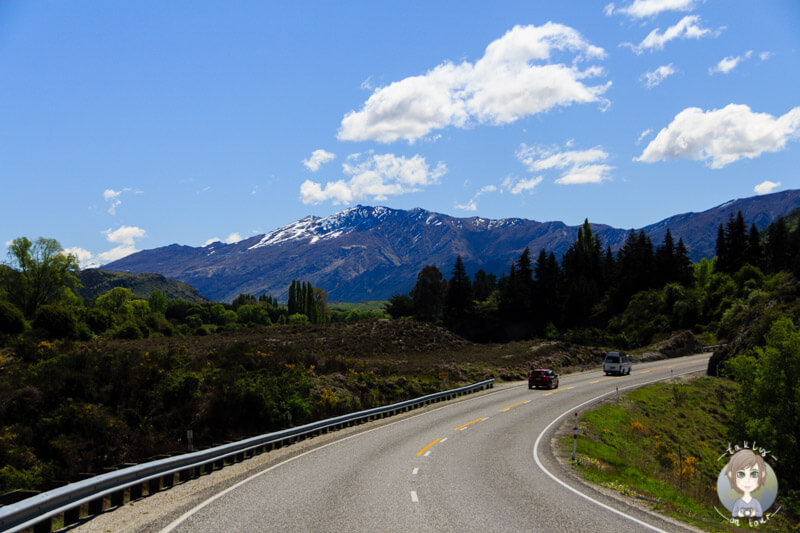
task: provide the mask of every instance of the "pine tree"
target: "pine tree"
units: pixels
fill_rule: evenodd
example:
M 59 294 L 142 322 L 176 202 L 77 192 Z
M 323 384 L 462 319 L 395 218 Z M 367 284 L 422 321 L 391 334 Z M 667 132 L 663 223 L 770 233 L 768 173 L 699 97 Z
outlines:
M 746 227 L 742 213 L 739 210 L 735 218 L 731 215 L 727 224 L 725 232 L 725 239 L 727 250 L 727 273 L 734 273 L 739 271 L 746 261 L 746 250 L 747 244 Z
M 436 320 L 440 318 L 442 314 L 445 292 L 447 285 L 443 278 L 441 273 L 435 265 L 426 265 L 418 274 L 417 281 L 411 292 L 411 295 L 414 305 L 415 314 L 425 320 Z
M 789 242 L 789 237 L 784 218 L 780 218 L 768 226 L 767 233 L 767 242 L 765 246 L 766 266 L 768 272 L 787 271 L 791 269 L 791 262 L 788 251 Z
M 692 285 L 694 281 L 694 275 L 693 264 L 691 260 L 687 249 L 681 237 L 679 239 L 675 254 L 675 271 L 674 280 L 683 285 L 688 287 Z
M 721 223 L 718 228 L 717 237 L 715 247 L 715 253 L 717 260 L 717 270 L 721 272 L 730 272 L 728 265 L 730 262 L 729 260 L 728 247 L 726 239 L 725 231 Z
M 493 274 L 488 274 L 482 269 L 480 269 L 475 273 L 473 285 L 473 293 L 474 299 L 480 302 L 487 300 L 493 291 L 497 289 L 497 277 Z
M 453 277 L 449 281 L 445 297 L 444 308 L 444 314 L 446 319 L 451 322 L 455 322 L 471 313 L 474 307 L 472 284 L 464 266 L 463 261 L 458 255 L 452 273 Z
M 599 302 L 606 289 L 603 278 L 602 265 L 602 247 L 599 237 L 595 237 L 587 218 L 582 226 L 578 230 L 577 239 L 564 255 L 563 264 L 564 285 L 566 289 L 566 295 L 564 313 L 564 319 L 568 325 L 583 325 L 587 323 L 590 317 L 593 306 Z
M 763 268 L 763 252 L 760 240 L 760 234 L 755 224 L 753 223 L 750 228 L 748 236 L 745 257 L 746 262 L 753 266 L 760 268 Z

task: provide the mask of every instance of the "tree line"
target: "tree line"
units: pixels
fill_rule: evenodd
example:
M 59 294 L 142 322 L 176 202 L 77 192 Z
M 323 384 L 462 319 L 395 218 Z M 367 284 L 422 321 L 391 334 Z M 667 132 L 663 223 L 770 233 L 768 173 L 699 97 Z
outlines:
M 318 324 L 336 321 L 351 321 L 385 315 L 354 310 L 345 313 L 328 309 L 327 296 L 324 290 L 306 281 L 292 280 L 289 286 L 289 302 L 281 306 L 274 296 L 241 294 L 229 304 L 220 302 L 192 302 L 180 299 L 168 299 L 161 290 L 153 290 L 147 298 L 139 298 L 128 288 L 116 287 L 88 301 L 83 301 L 78 295 L 78 264 L 74 256 L 65 253 L 55 239 L 41 238 L 34 241 L 21 237 L 12 241 L 9 250 L 9 262 L 0 266 L 0 344 L 23 334 L 47 340 L 62 339 L 87 340 L 98 337 L 134 339 L 155 336 L 175 336 L 206 335 L 219 331 L 232 331 L 245 327 L 269 326 L 275 324 Z
M 783 217 L 770 225 L 762 236 L 753 224 L 748 232 L 741 211 L 719 227 L 715 258 L 693 264 L 682 238 L 676 242 L 668 228 L 662 242 L 656 246 L 644 231 L 631 231 L 624 244 L 616 253 L 604 245 L 587 220 L 578 229 L 576 239 L 559 260 L 552 251 L 541 249 L 534 261 L 528 247 L 499 279 L 479 269 L 471 280 L 460 256 L 455 259 L 450 278 L 446 280 L 436 265 L 427 265 L 419 272 L 415 285 L 408 295 L 395 295 L 388 301 L 387 310 L 393 317 L 414 316 L 422 320 L 440 321 L 447 326 L 475 340 L 506 340 L 534 336 L 554 337 L 560 332 L 570 332 L 576 336 L 599 335 L 625 348 L 646 343 L 658 332 L 714 324 L 715 330 L 726 305 L 740 290 L 740 285 L 750 278 L 751 286 L 768 274 L 785 271 L 800 275 L 800 228 L 789 229 Z

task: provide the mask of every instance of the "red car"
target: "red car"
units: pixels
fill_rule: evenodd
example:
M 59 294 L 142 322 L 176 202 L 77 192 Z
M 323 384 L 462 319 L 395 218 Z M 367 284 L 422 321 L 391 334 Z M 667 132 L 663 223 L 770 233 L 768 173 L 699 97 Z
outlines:
M 553 370 L 547 369 L 534 369 L 529 373 L 528 380 L 528 385 L 529 389 L 544 387 L 552 389 L 558 388 L 559 382 L 558 376 L 554 372 Z

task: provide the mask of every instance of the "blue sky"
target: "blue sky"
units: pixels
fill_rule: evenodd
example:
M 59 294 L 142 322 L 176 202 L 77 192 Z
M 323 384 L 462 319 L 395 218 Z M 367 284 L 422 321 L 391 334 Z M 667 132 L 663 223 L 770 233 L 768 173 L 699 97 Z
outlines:
M 800 3 L 795 1 L 623 0 L 615 2 L 460 2 L 80 2 L 0 2 L 0 173 L 3 195 L 0 217 L 0 248 L 18 236 L 55 238 L 86 266 L 105 263 L 134 251 L 176 243 L 200 247 L 213 238 L 229 242 L 263 233 L 308 215 L 325 216 L 357 204 L 426 209 L 456 216 L 515 217 L 579 224 L 585 219 L 624 228 L 641 227 L 678 213 L 707 210 L 728 200 L 800 187 Z

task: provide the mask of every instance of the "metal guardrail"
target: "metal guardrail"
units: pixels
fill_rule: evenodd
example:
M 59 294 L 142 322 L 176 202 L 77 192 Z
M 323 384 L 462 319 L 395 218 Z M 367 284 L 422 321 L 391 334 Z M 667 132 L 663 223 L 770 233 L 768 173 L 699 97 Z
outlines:
M 704 352 L 712 352 L 719 348 L 727 346 L 727 344 L 716 344 L 718 345 L 714 345 L 704 346 L 702 348 Z
M 149 495 L 174 484 L 176 474 L 180 482 L 191 479 L 223 467 L 227 463 L 238 463 L 249 457 L 329 431 L 392 415 L 431 403 L 493 387 L 494 378 L 470 385 L 427 395 L 422 397 L 315 422 L 294 428 L 254 437 L 208 449 L 149 462 L 102 474 L 36 495 L 11 505 L 0 507 L 0 532 L 18 532 L 32 527 L 35 533 L 52 531 L 52 519 L 62 514 L 65 526 L 76 523 L 83 519 L 103 512 L 107 498 L 111 507 L 121 506 L 125 500 L 125 491 L 129 491 L 129 500 L 135 500 L 143 497 L 143 487 L 147 485 Z M 81 506 L 88 504 L 88 515 L 81 517 Z

